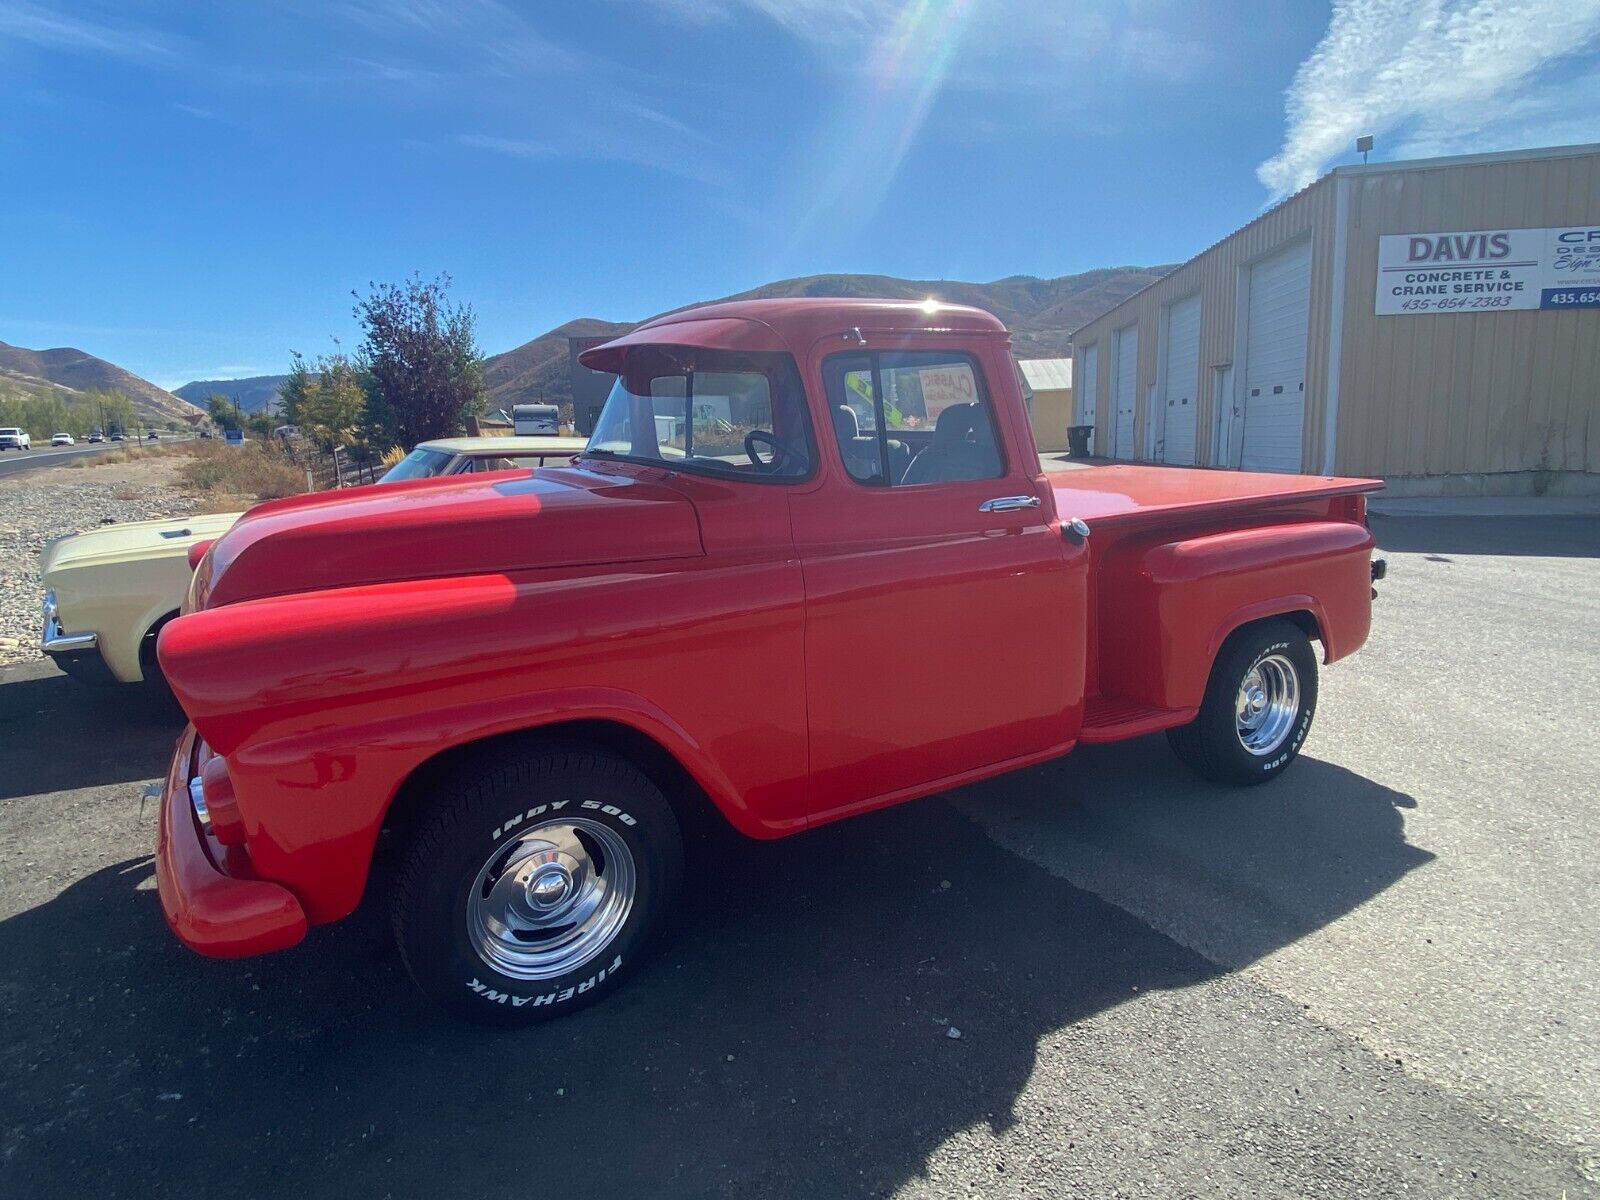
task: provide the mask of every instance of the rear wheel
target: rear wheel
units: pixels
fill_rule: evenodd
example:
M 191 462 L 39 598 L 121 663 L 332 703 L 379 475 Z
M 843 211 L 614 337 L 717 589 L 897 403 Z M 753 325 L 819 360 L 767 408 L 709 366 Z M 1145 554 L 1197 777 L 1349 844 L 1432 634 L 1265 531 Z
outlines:
M 1214 664 L 1199 713 L 1192 723 L 1168 732 L 1169 741 L 1178 756 L 1201 775 L 1216 782 L 1247 785 L 1265 782 L 1283 771 L 1296 758 L 1312 724 L 1317 698 L 1317 660 L 1310 640 L 1299 626 L 1285 619 L 1273 619 L 1246 626 L 1228 637 Z
M 452 1014 L 491 1025 L 524 1025 L 569 1013 L 608 994 L 638 964 L 675 899 L 682 871 L 682 842 L 677 820 L 660 790 L 634 764 L 608 752 L 580 747 L 554 747 L 501 754 L 470 767 L 441 785 L 433 809 L 414 832 L 403 855 L 394 895 L 393 920 L 402 958 L 419 987 Z

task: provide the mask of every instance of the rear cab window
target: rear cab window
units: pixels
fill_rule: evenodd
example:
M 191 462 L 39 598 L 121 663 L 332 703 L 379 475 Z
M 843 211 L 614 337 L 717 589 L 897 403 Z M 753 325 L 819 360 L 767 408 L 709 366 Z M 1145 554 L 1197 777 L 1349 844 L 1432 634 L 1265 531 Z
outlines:
M 1006 472 L 991 401 L 976 360 L 960 351 L 854 351 L 830 356 L 823 363 L 824 383 L 834 436 L 848 475 L 863 485 L 896 487 L 1001 477 Z

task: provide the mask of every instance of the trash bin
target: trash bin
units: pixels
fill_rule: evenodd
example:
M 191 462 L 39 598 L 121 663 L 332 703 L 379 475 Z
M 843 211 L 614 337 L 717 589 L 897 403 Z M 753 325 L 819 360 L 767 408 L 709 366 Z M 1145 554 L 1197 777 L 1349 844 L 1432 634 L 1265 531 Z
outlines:
M 1090 454 L 1089 443 L 1093 430 L 1093 425 L 1076 425 L 1068 428 L 1069 448 L 1069 455 L 1074 458 L 1086 458 Z

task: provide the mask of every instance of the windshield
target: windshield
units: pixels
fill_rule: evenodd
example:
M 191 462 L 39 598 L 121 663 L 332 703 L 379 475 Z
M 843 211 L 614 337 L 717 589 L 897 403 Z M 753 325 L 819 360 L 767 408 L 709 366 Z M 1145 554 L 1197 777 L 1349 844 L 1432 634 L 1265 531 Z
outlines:
M 667 465 L 677 469 L 715 474 L 791 480 L 809 475 L 813 456 L 803 390 L 790 355 L 772 353 L 754 354 L 665 346 L 642 346 L 631 351 L 597 421 L 585 453 Z
M 382 476 L 379 482 L 393 482 L 433 477 L 441 474 L 454 459 L 454 454 L 441 451 L 419 448 L 414 450 Z

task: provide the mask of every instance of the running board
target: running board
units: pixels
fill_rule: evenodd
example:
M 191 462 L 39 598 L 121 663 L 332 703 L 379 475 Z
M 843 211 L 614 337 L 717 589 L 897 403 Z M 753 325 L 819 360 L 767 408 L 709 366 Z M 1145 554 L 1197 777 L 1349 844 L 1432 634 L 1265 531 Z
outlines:
M 1079 742 L 1090 744 L 1119 741 L 1182 725 L 1194 719 L 1198 709 L 1168 709 L 1145 706 L 1113 697 L 1095 696 L 1087 698 Z

